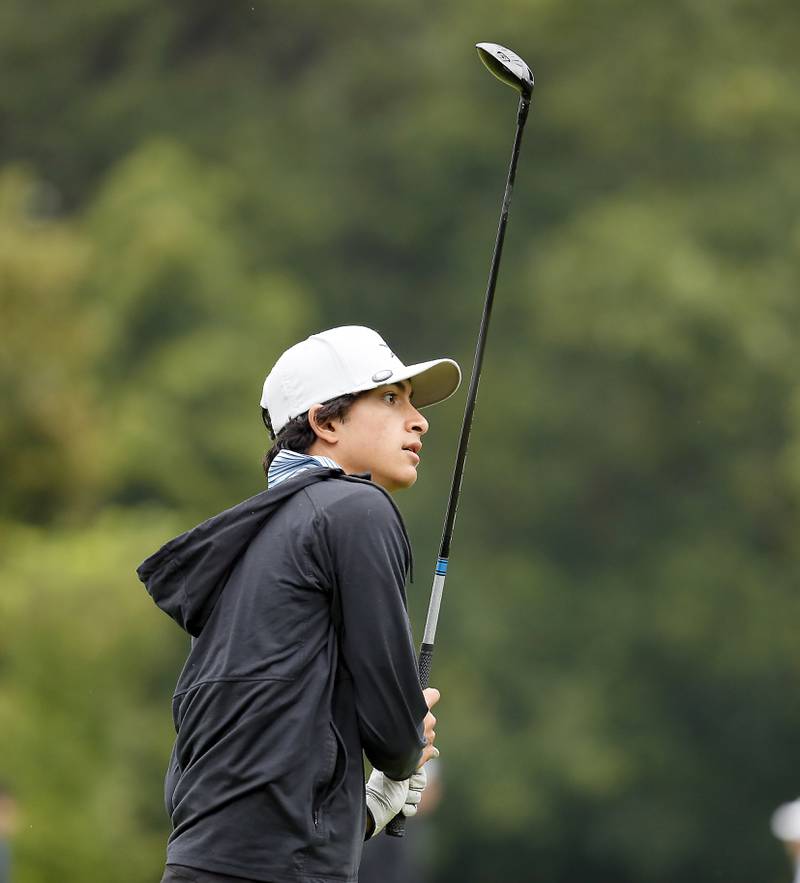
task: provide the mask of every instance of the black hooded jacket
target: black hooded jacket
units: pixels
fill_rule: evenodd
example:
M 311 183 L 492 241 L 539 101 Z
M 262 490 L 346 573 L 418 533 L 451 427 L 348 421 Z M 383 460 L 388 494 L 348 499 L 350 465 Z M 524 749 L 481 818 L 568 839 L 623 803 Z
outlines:
M 403 588 L 411 562 L 410 545 L 399 513 L 387 493 L 368 480 L 324 468 L 307 471 L 224 512 L 168 543 L 139 567 L 138 574 L 157 604 L 192 636 L 192 646 L 173 698 L 173 715 L 177 735 L 165 782 L 166 807 L 173 824 L 166 861 L 260 881 L 330 883 L 356 880 L 365 827 L 363 752 L 371 764 L 396 780 L 408 777 L 419 761 L 426 708 L 419 686 Z

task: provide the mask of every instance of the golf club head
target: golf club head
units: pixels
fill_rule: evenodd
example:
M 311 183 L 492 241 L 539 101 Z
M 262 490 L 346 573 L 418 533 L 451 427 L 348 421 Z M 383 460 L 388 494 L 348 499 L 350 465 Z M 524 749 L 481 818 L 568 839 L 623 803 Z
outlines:
M 476 44 L 477 51 L 484 65 L 500 80 L 516 89 L 526 101 L 530 98 L 534 83 L 533 74 L 528 65 L 514 52 L 500 45 L 493 43 L 484 42 Z

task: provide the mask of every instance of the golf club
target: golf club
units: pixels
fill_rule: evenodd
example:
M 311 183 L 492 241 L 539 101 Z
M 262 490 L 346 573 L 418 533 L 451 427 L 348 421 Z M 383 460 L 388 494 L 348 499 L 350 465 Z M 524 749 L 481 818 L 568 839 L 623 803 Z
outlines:
M 447 572 L 450 548 L 462 482 L 486 341 L 519 155 L 523 130 L 528 114 L 534 81 L 532 72 L 526 63 L 512 51 L 495 43 L 477 43 L 476 48 L 483 63 L 500 80 L 516 89 L 520 94 L 517 118 L 517 125 L 499 223 L 490 269 L 484 306 L 469 386 L 439 553 L 436 564 L 425 628 L 418 661 L 420 685 L 424 690 L 429 683 L 436 632 L 442 596 Z M 387 835 L 404 837 L 405 817 L 399 814 L 386 826 Z

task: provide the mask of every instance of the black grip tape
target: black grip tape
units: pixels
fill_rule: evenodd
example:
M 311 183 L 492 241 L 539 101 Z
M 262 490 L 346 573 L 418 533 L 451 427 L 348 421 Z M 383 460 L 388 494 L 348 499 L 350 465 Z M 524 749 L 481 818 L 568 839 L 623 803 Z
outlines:
M 423 690 L 428 687 L 432 664 L 434 644 L 422 643 L 420 649 L 418 661 L 418 669 L 420 686 Z M 388 836 L 399 837 L 404 837 L 405 833 L 405 829 L 406 817 L 400 813 L 387 824 L 385 831 Z
M 418 665 L 420 685 L 422 689 L 428 688 L 432 664 L 432 660 L 434 648 L 434 644 L 421 643 Z

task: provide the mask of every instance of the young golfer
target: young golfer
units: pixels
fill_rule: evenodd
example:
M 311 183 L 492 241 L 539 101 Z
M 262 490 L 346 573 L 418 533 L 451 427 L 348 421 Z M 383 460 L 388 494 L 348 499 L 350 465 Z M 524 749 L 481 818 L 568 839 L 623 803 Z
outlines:
M 404 588 L 412 554 L 402 519 L 389 493 L 415 484 L 426 420 L 418 409 L 452 396 L 461 381 L 458 364 L 445 358 L 406 367 L 374 330 L 350 325 L 316 334 L 283 353 L 266 379 L 260 406 L 274 443 L 264 460 L 269 488 L 171 541 L 142 564 L 137 572 L 157 604 L 192 636 L 191 649 L 172 701 L 177 735 L 165 781 L 166 806 L 172 822 L 163 881 L 267 881 L 271 883 L 348 883 L 356 880 L 363 840 L 379 832 L 399 812 L 413 816 L 425 781 L 423 765 L 435 755 L 432 707 L 440 694 L 419 687 Z M 366 786 L 362 756 L 375 768 Z

